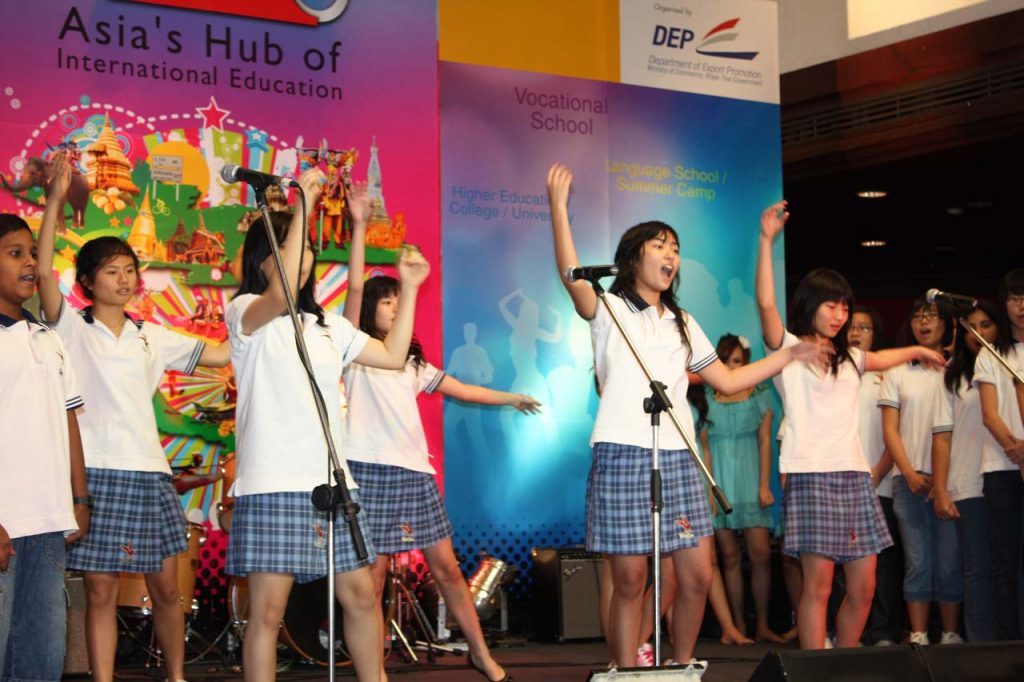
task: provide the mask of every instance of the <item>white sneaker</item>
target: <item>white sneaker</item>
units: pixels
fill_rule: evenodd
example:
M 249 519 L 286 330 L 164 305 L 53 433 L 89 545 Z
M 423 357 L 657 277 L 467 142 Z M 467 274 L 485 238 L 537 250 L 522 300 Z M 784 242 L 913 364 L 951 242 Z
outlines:
M 653 646 L 648 643 L 644 643 L 637 649 L 636 667 L 654 667 L 654 657 Z
M 893 646 L 896 644 L 892 640 L 886 639 L 881 639 L 875 642 L 874 646 L 881 647 L 886 647 Z
M 834 638 L 832 637 L 826 636 L 823 648 L 826 649 L 834 649 Z
M 917 645 L 922 646 L 926 646 L 930 645 L 929 637 L 926 632 L 911 632 L 909 638 L 908 643 Z
M 943 632 L 940 641 L 940 645 L 953 644 L 961 644 L 965 642 L 959 634 L 959 633 L 955 632 Z

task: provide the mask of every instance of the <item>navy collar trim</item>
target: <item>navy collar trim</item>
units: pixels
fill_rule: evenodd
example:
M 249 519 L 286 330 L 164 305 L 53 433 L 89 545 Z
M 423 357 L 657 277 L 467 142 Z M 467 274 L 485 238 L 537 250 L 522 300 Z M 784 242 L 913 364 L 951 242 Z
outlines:
M 87 306 L 80 313 L 85 321 L 89 324 L 95 324 L 95 319 L 92 313 L 93 306 Z M 137 329 L 142 329 L 144 322 L 143 320 L 138 320 L 133 318 L 126 313 L 124 313 L 125 318 L 133 324 L 134 324 Z
M 651 305 L 645 301 L 634 292 L 628 289 L 623 289 L 622 291 L 615 294 L 621 298 L 624 301 L 631 312 L 643 312 Z
M 17 319 L 1 314 L 0 315 L 0 323 L 5 327 L 10 327 L 23 320 Z M 24 321 L 42 326 L 29 310 L 22 308 L 21 312 Z

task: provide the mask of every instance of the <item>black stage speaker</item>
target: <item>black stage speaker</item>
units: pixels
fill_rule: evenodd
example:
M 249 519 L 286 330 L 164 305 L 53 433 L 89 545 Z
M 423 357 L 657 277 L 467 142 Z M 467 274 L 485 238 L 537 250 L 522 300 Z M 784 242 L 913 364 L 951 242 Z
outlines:
M 85 622 L 86 598 L 84 580 L 80 573 L 67 572 L 65 576 L 65 585 L 67 597 L 67 644 L 65 656 L 64 674 L 87 674 L 89 670 L 89 662 L 86 644 Z
M 953 645 L 875 647 L 813 651 L 772 651 L 767 654 L 749 678 L 749 682 L 816 682 L 822 680 L 833 682 L 1003 682 L 1011 680 L 1024 680 L 1024 642 L 995 642 Z
M 563 641 L 576 639 L 599 638 L 602 634 L 599 612 L 599 593 L 601 562 L 601 555 L 574 548 L 539 548 L 532 551 L 533 565 L 532 569 L 534 609 L 537 633 L 541 639 Z

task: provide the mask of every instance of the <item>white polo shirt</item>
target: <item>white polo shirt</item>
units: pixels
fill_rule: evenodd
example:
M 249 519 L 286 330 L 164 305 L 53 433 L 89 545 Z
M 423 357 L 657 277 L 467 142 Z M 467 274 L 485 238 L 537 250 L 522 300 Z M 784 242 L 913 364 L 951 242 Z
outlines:
M 342 446 L 347 460 L 394 466 L 435 475 L 417 403 L 417 396 L 420 392 L 433 393 L 447 374 L 428 363 L 420 367 L 410 358 L 402 370 L 379 369 L 357 364 L 350 364 L 343 373 L 349 404 L 342 426 Z
M 236 412 L 237 477 L 229 494 L 236 496 L 267 493 L 308 491 L 329 480 L 327 447 L 306 373 L 299 358 L 290 317 L 282 315 L 247 335 L 242 332 L 242 317 L 245 310 L 258 297 L 252 293 L 234 297 L 227 309 L 226 317 L 232 348 L 232 359 L 238 385 Z M 301 313 L 304 337 L 316 381 L 325 403 L 331 432 L 350 488 L 357 488 L 345 461 L 344 443 L 341 437 L 340 392 L 339 388 L 343 367 L 354 361 L 370 338 L 338 314 L 324 312 L 326 326 L 320 326 L 312 313 Z
M 878 402 L 879 407 L 892 407 L 899 410 L 899 434 L 909 461 L 915 472 L 931 473 L 931 440 L 932 428 L 935 422 L 936 393 L 943 391 L 943 371 L 932 369 L 920 363 L 912 362 L 894 367 L 885 372 Z M 898 467 L 893 466 L 893 476 L 903 476 Z
M 699 325 L 690 315 L 684 313 L 690 348 L 683 345 L 676 323 L 675 315 L 666 308 L 660 318 L 656 306 L 647 305 L 641 300 L 624 298 L 610 293 L 607 298 L 657 381 L 665 384 L 676 415 L 696 447 L 693 422 L 686 398 L 688 383 L 687 370 L 699 372 L 717 360 L 715 350 Z M 605 442 L 630 445 L 645 448 L 652 448 L 652 432 L 649 415 L 643 411 L 643 400 L 651 395 L 649 384 L 602 302 L 598 300 L 595 316 L 590 322 L 596 374 L 601 390 L 601 398 L 590 443 Z M 682 450 L 687 446 L 666 415 L 661 420 L 658 445 L 662 449 Z
M 982 349 L 976 361 L 973 382 L 975 386 L 982 383 L 992 384 L 996 387 L 998 413 L 1012 435 L 1019 439 L 1024 439 L 1024 427 L 1022 423 L 1012 379 L 1003 367 L 988 349 Z M 983 472 L 1017 470 L 1019 466 L 1011 462 L 998 442 L 994 439 L 985 443 L 983 450 Z M 1004 359 L 1020 373 L 1024 375 L 1024 342 L 1018 342 L 1013 345 Z
M 28 311 L 21 311 L 25 319 L 18 321 L 0 314 L 0 374 L 4 387 L 0 394 L 0 428 L 4 442 L 0 450 L 0 522 L 12 539 L 27 536 L 78 529 L 73 510 L 70 477 L 70 451 L 66 412 L 82 406 L 68 352 L 57 335 L 35 320 Z
M 791 362 L 772 380 L 783 401 L 785 416 L 781 426 L 780 473 L 814 473 L 844 471 L 871 472 L 861 444 L 859 394 L 865 359 L 865 355 L 859 348 L 849 348 L 853 363 L 847 361 L 840 363 L 836 375 L 825 368 L 798 361 Z M 799 338 L 786 330 L 780 350 L 799 344 Z
M 863 374 L 858 395 L 860 411 L 860 436 L 867 460 L 871 468 L 877 465 L 885 450 L 881 416 L 881 410 L 878 406 L 878 400 L 883 377 L 881 372 L 870 371 Z M 892 498 L 892 468 L 875 489 L 877 496 Z
M 949 468 L 947 479 L 947 491 L 953 501 L 979 497 L 983 496 L 982 452 L 989 440 L 997 445 L 996 441 L 983 424 L 978 390 L 961 376 L 959 392 L 955 395 L 945 388 L 935 394 L 935 401 L 933 434 L 952 431 Z
M 89 308 L 79 312 L 69 308 L 65 302 L 53 327 L 62 338 L 78 371 L 86 407 L 78 413 L 86 467 L 134 471 L 171 473 L 165 452 L 161 444 L 153 404 L 153 396 L 166 370 L 175 370 L 189 374 L 193 372 L 205 347 L 205 343 L 156 324 L 127 319 L 118 336 L 101 321 L 94 319 Z

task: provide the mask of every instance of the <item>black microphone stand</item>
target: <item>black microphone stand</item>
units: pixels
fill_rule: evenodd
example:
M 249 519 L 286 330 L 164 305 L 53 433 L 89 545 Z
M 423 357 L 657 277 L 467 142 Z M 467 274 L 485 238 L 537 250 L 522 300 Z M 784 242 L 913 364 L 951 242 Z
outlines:
M 279 244 L 272 226 L 269 209 L 265 195 L 266 185 L 251 182 L 271 247 L 294 332 L 297 352 L 307 375 L 322 431 L 327 446 L 329 479 L 335 481 L 333 486 L 328 482 L 318 486 L 311 492 L 311 502 L 316 509 L 328 512 L 327 571 L 328 586 L 327 595 L 328 627 L 328 680 L 334 682 L 336 673 L 335 654 L 335 573 L 334 540 L 335 513 L 338 506 L 342 508 L 356 554 L 360 560 L 366 559 L 368 554 L 357 516 L 360 506 L 351 499 L 330 427 L 329 418 L 323 397 L 316 383 L 291 286 L 286 277 Z M 301 229 L 306 231 L 306 222 L 304 218 Z M 301 289 L 302 282 L 298 281 L 296 290 Z M 301 211 L 305 212 L 304 196 Z M 303 234 L 303 247 L 307 236 Z
M 651 501 L 652 517 L 652 545 L 654 617 L 654 667 L 661 667 L 661 616 L 660 519 L 662 508 L 662 483 L 659 465 L 659 443 L 660 413 L 666 412 L 681 437 L 715 497 L 720 509 L 727 514 L 732 513 L 732 507 L 725 494 L 715 481 L 699 455 L 697 449 L 674 412 L 664 384 L 654 379 L 652 374 L 607 298 L 607 294 L 596 277 L 585 277 L 601 301 L 648 381 L 652 392 L 651 396 L 644 399 L 643 410 L 651 415 L 652 437 Z

